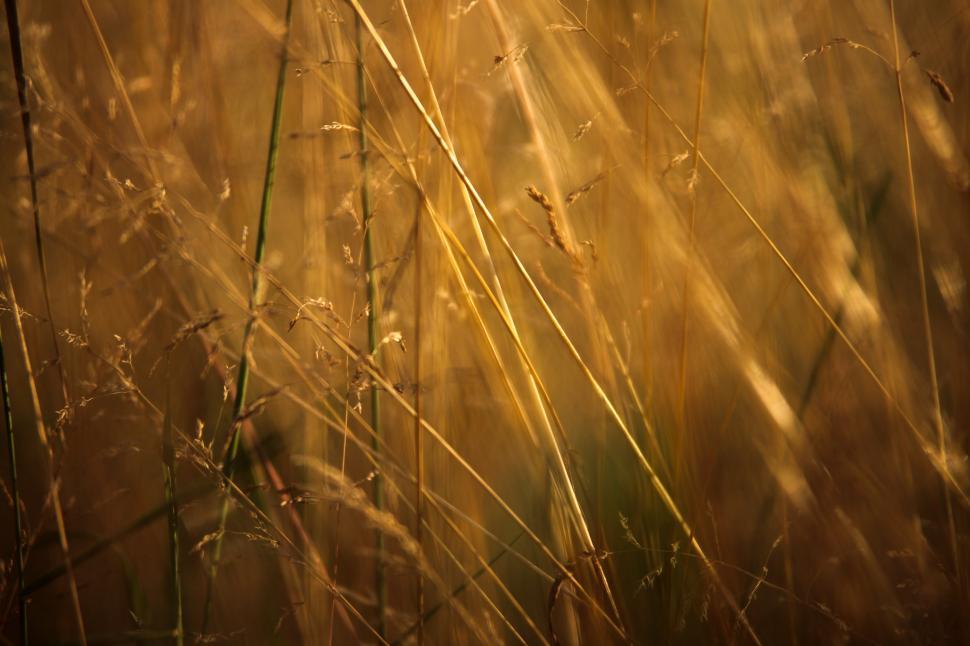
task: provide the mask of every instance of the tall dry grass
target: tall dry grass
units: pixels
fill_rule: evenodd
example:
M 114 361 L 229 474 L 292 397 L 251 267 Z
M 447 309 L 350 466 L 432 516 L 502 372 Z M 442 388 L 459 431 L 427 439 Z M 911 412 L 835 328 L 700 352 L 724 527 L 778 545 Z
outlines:
M 968 549 L 970 381 L 966 282 L 970 205 L 970 11 L 959 1 L 821 3 L 622 0 L 411 0 L 227 0 L 138 3 L 6 0 L 0 174 L 3 190 L 0 371 L 4 408 L 0 610 L 5 642 L 46 644 L 163 641 L 178 643 L 960 643 L 970 638 Z

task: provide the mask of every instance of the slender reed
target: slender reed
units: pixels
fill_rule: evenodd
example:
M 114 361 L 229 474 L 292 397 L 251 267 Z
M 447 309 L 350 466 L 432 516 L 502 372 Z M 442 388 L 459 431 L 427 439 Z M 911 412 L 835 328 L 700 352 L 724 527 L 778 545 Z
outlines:
M 146 152 L 145 161 L 152 179 L 158 186 L 162 186 L 162 178 L 153 155 L 147 154 L 149 145 L 139 118 L 133 107 L 126 85 L 112 55 L 88 0 L 81 0 L 82 8 L 94 35 L 118 95 L 121 99 L 141 147 Z M 307 550 L 317 574 L 324 579 L 328 578 L 327 570 L 295 507 L 288 506 L 285 513 L 294 530 Z M 262 451 L 256 451 L 260 466 L 264 473 L 277 491 L 282 490 L 284 485 L 277 469 Z M 177 304 L 183 315 L 188 316 L 191 310 L 182 290 L 176 287 L 169 273 L 162 273 L 163 277 L 171 287 Z M 239 428 L 246 443 L 253 443 L 255 434 L 251 420 L 245 419 Z M 202 342 L 205 355 L 214 357 L 219 354 L 218 348 L 206 339 L 205 335 L 196 335 Z M 338 608 L 339 617 L 353 635 L 353 625 L 345 607 L 341 604 Z M 117 197 L 131 210 L 131 204 L 120 185 L 110 184 Z M 221 380 L 226 381 L 225 370 L 222 363 L 214 361 L 215 371 Z M 106 166 L 105 160 L 100 160 L 101 166 Z
M 293 6 L 293 0 L 287 0 L 285 16 L 285 32 L 282 43 L 265 172 L 254 259 L 252 287 L 250 293 L 250 310 L 243 335 L 231 426 L 223 472 L 228 482 L 233 480 L 240 440 L 240 417 L 244 410 L 250 373 L 249 351 L 262 284 L 261 264 L 265 253 L 268 226 L 279 146 L 286 75 L 289 37 Z M 229 495 L 224 495 L 222 502 L 218 524 L 217 537 L 214 542 L 202 623 L 202 634 L 206 633 L 211 613 L 214 589 L 219 566 L 230 503 Z

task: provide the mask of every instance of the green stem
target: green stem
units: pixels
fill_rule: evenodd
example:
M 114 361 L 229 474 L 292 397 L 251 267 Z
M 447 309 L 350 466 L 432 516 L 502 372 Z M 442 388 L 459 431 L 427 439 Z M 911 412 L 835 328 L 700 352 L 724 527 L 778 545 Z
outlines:
M 367 277 L 368 321 L 368 351 L 373 357 L 378 344 L 378 316 L 377 309 L 378 299 L 374 257 L 370 199 L 368 186 L 369 176 L 366 128 L 367 96 L 364 60 L 363 29 L 359 15 L 355 15 L 355 28 L 358 53 L 357 64 L 357 84 L 359 115 L 358 137 L 360 158 L 362 216 L 364 224 L 364 261 Z M 378 529 L 375 537 L 377 557 L 375 586 L 377 598 L 378 618 L 377 632 L 383 637 L 386 633 L 385 616 L 387 597 L 386 580 L 384 570 L 384 534 Z M 380 422 L 380 409 L 379 392 L 375 383 L 370 390 L 371 425 L 374 431 L 373 446 L 376 455 L 380 454 L 380 444 L 383 438 Z M 374 505 L 379 510 L 384 510 L 382 475 L 378 473 L 374 480 Z
M 253 281 L 250 296 L 250 313 L 244 329 L 230 435 L 223 470 L 228 481 L 233 479 L 239 449 L 240 437 L 238 420 L 244 409 L 250 372 L 248 347 L 254 327 L 256 311 L 262 281 L 261 266 L 265 252 L 268 226 L 279 146 L 286 75 L 289 36 L 293 5 L 293 0 L 287 0 L 285 19 L 285 30 L 277 80 L 275 99 L 265 173 L 254 259 Z M 210 616 L 214 587 L 221 556 L 223 540 L 230 503 L 229 495 L 223 497 L 219 518 L 218 536 L 214 544 L 202 624 L 202 634 L 206 633 Z
M 24 552 L 21 507 L 15 446 L 15 439 L 11 409 L 2 337 L 0 335 L 0 387 L 2 394 L 4 417 L 8 438 L 8 452 L 11 476 L 15 523 L 15 543 L 16 551 L 15 560 L 17 577 L 21 639 L 22 644 L 28 644 L 27 621 L 27 611 L 24 574 Z

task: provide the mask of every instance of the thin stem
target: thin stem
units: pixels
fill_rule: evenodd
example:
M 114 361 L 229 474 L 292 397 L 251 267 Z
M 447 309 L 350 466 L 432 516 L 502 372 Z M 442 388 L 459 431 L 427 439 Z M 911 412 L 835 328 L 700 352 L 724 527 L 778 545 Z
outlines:
M 34 373 L 21 319 L 21 312 L 16 296 L 2 240 L 0 238 L 0 272 L 5 276 L 8 304 L 11 308 L 26 372 L 37 432 L 47 463 L 48 488 L 57 528 L 58 537 L 63 559 L 64 570 L 67 574 L 73 612 L 80 642 L 85 646 L 87 642 L 76 579 L 72 563 L 60 495 L 60 483 L 55 470 L 53 451 L 47 428 L 44 421 Z
M 369 188 L 368 144 L 366 131 L 367 107 L 367 91 L 364 58 L 365 54 L 362 24 L 358 15 L 355 19 L 355 28 L 357 51 L 357 89 L 359 116 L 358 138 L 361 180 L 360 195 L 364 233 L 364 264 L 367 277 L 366 288 L 368 307 L 367 327 L 368 341 L 368 353 L 373 357 L 378 346 L 378 299 L 374 252 L 372 217 Z M 386 616 L 387 590 L 384 568 L 384 533 L 379 529 L 374 533 L 377 558 L 375 580 L 378 618 L 377 631 L 383 637 L 386 633 Z M 370 390 L 371 425 L 375 433 L 373 447 L 377 456 L 380 452 L 379 439 L 383 438 L 380 420 L 380 407 L 379 390 L 373 383 Z M 384 508 L 383 475 L 378 471 L 373 481 L 375 507 L 381 512 Z
M 227 480 L 232 481 L 235 469 L 240 440 L 240 417 L 244 410 L 250 373 L 249 351 L 262 284 L 261 264 L 265 253 L 268 226 L 279 147 L 288 53 L 288 46 L 293 5 L 293 0 L 287 0 L 285 19 L 285 32 L 282 44 L 265 173 L 254 258 L 253 279 L 250 295 L 250 310 L 243 336 L 228 448 L 223 468 Z M 214 543 L 202 624 L 202 634 L 206 633 L 211 612 L 214 588 L 219 566 L 230 501 L 229 496 L 224 496 L 219 516 L 218 535 Z
M 894 1 L 890 0 L 890 6 L 894 53 L 894 69 L 900 112 L 907 173 L 907 184 L 919 283 L 920 302 L 928 368 L 933 401 L 933 420 L 937 436 L 941 467 L 943 471 L 944 492 L 950 545 L 958 588 L 962 589 L 962 579 L 958 544 L 950 490 L 947 484 L 949 473 L 946 439 L 940 396 L 932 327 L 929 311 L 928 296 L 924 257 L 921 236 L 907 113 L 900 60 L 895 7 Z
M 15 522 L 14 526 L 15 536 L 15 561 L 17 578 L 21 639 L 21 643 L 26 645 L 28 641 L 27 620 L 27 599 L 24 591 L 25 587 L 24 572 L 24 551 L 21 507 L 15 445 L 15 436 L 12 417 L 2 335 L 0 335 L 0 389 L 2 389 L 2 402 L 8 440 L 8 455 L 10 468 Z
M 42 233 L 33 144 L 32 128 L 19 22 L 16 0 L 5 0 L 7 22 L 10 39 L 11 53 L 16 81 L 19 106 L 27 161 L 33 219 L 35 244 L 41 276 L 42 289 L 47 317 L 60 381 L 64 406 L 69 404 L 66 375 L 60 352 L 56 326 L 54 320 L 50 297 L 48 273 Z

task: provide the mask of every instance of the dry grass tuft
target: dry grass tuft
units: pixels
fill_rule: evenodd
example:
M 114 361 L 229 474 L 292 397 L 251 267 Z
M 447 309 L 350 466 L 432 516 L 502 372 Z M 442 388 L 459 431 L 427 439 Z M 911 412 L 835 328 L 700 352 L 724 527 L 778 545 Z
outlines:
M 586 643 L 961 643 L 970 632 L 970 467 L 970 342 L 968 330 L 970 127 L 967 13 L 961 1 L 815 3 L 624 0 L 232 0 L 227 3 L 6 0 L 0 75 L 0 244 L 0 385 L 4 420 L 0 494 L 0 641 L 12 643 L 523 643 L 572 645 Z

